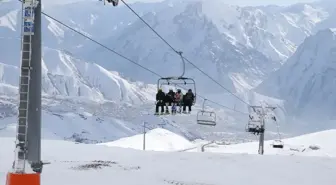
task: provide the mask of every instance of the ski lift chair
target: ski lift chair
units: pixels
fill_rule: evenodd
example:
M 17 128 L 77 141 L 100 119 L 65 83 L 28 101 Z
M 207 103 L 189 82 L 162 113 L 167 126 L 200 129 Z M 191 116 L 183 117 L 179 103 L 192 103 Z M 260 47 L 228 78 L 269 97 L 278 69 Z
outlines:
M 272 146 L 273 148 L 277 148 L 282 149 L 284 148 L 284 143 L 280 140 L 274 140 Z
M 168 85 L 173 85 L 181 87 L 182 85 L 182 87 L 187 85 L 191 85 L 193 87 L 189 88 L 193 90 L 194 98 L 193 105 L 195 105 L 196 99 L 196 85 L 195 80 L 191 78 L 184 77 L 180 76 L 182 77 L 164 77 L 159 79 L 157 83 L 157 88 L 158 90 L 163 87 L 161 86 Z
M 246 127 L 246 132 L 247 132 L 255 134 L 259 134 L 264 132 L 264 129 L 262 128 L 261 127 L 259 124 L 255 124 L 251 122 L 249 122 Z
M 194 100 L 192 105 L 195 105 L 196 101 L 196 84 L 194 79 L 192 78 L 184 77 L 185 71 L 185 61 L 181 51 L 176 51 L 176 53 L 180 56 L 182 63 L 182 73 L 180 76 L 176 77 L 176 76 L 160 78 L 158 81 L 157 85 L 158 91 L 164 85 L 173 85 L 183 88 L 183 86 L 190 85 L 193 87 L 189 88 L 193 90 L 194 98 Z M 181 86 L 182 84 L 182 87 Z
M 201 125 L 212 126 L 216 126 L 216 116 L 215 112 L 202 110 L 197 113 L 197 124 Z

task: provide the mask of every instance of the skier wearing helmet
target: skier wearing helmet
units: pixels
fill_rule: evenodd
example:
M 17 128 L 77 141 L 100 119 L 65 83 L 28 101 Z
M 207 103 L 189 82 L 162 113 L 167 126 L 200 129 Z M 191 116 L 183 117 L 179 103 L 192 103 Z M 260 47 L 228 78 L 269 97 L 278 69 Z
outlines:
M 189 89 L 187 93 L 183 96 L 183 113 L 186 113 L 186 107 L 187 105 L 189 110 L 188 113 L 192 112 L 191 111 L 191 107 L 194 101 L 195 97 L 191 89 Z
M 161 107 L 161 114 L 165 113 L 164 112 L 165 99 L 166 95 L 165 94 L 162 90 L 163 89 L 159 89 L 156 95 L 156 110 L 155 114 L 158 115 L 159 113 L 159 107 Z
M 166 95 L 166 102 L 165 100 L 166 108 L 166 113 L 169 114 L 168 106 L 172 106 L 174 102 L 174 100 L 175 92 L 171 89 L 169 89 L 169 91 Z

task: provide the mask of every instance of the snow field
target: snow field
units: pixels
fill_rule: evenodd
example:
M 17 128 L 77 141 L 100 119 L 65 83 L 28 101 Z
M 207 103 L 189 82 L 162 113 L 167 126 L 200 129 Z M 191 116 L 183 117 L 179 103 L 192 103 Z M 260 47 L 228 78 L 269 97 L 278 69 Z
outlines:
M 43 140 L 42 145 L 43 151 L 42 158 L 47 161 L 52 163 L 45 166 L 42 176 L 42 184 L 49 185 L 71 185 L 75 184 L 88 185 L 96 184 L 105 185 L 109 185 L 113 183 L 125 185 L 166 185 L 171 184 L 194 185 L 221 185 L 225 184 L 236 185 L 248 184 L 253 185 L 267 185 L 271 184 L 276 185 L 295 185 L 299 184 L 312 185 L 320 184 L 327 185 L 333 185 L 336 180 L 335 173 L 336 160 L 332 158 L 285 156 L 261 156 L 255 155 L 233 154 L 195 153 L 181 153 L 169 152 L 169 153 L 142 151 L 94 145 L 78 144 L 62 141 Z M 14 140 L 11 138 L 0 138 L 0 144 L 3 148 L 0 152 L 0 182 L 5 182 L 5 176 L 11 165 L 13 155 L 12 150 L 14 146 Z M 101 162 L 92 162 L 95 160 Z

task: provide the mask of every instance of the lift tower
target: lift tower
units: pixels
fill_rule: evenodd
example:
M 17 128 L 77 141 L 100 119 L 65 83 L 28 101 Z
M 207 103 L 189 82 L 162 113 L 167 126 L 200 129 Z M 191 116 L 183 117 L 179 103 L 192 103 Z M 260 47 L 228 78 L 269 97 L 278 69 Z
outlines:
M 42 172 L 41 151 L 41 0 L 22 0 L 22 28 L 21 51 L 21 70 L 19 86 L 19 106 L 15 153 L 15 157 L 12 170 L 9 174 L 8 172 L 6 185 L 20 185 L 24 184 L 35 185 L 40 185 L 40 173 Z
M 266 106 L 268 107 L 262 106 L 250 106 L 250 112 L 248 124 L 246 130 L 247 132 L 252 133 L 256 135 L 259 135 L 259 146 L 258 153 L 261 155 L 265 154 L 264 153 L 264 143 L 265 123 L 265 119 L 269 119 L 268 118 L 270 111 L 274 111 L 276 108 L 277 107 Z M 271 119 L 275 119 L 275 116 L 274 118 Z

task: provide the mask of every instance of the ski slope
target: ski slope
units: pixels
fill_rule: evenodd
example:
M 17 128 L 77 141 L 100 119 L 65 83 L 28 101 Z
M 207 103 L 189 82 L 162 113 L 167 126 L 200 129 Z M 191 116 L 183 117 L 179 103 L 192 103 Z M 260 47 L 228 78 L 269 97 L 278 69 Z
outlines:
M 234 144 L 227 140 L 221 144 L 219 141 L 214 141 L 213 144 L 207 144 L 212 142 L 210 141 L 200 140 L 190 141 L 179 135 L 164 129 L 159 128 L 149 131 L 146 135 L 146 150 L 161 151 L 180 151 L 199 152 L 201 147 L 205 144 L 205 152 L 239 154 L 258 154 L 258 142 L 247 142 L 238 144 Z M 264 155 L 293 155 L 304 156 L 327 157 L 336 157 L 336 146 L 334 142 L 336 139 L 336 130 L 325 130 L 327 131 L 318 132 L 299 136 L 291 138 L 287 138 L 282 140 L 284 144 L 284 149 L 274 149 L 272 146 L 275 140 L 269 140 L 265 141 L 265 148 Z M 130 137 L 126 137 L 115 141 L 98 144 L 113 147 L 131 148 L 133 149 L 142 150 L 143 142 L 143 134 L 139 134 Z
M 178 135 L 170 131 L 163 129 L 159 128 L 148 131 L 146 134 L 146 150 L 165 151 L 172 151 L 181 150 L 189 147 L 193 147 L 195 145 L 194 144 L 181 136 Z M 120 139 L 112 142 L 104 143 L 100 144 L 102 145 L 118 147 L 137 149 L 141 150 L 143 146 L 143 134 L 133 136 Z
M 225 184 L 236 185 L 241 185 L 245 184 L 254 185 L 296 185 L 300 184 L 311 185 L 321 184 L 326 185 L 333 185 L 336 180 L 336 159 L 331 158 L 288 156 L 266 156 L 235 154 L 198 153 L 150 152 L 95 145 L 77 144 L 70 142 L 62 141 L 42 140 L 42 158 L 51 163 L 45 166 L 42 175 L 42 184 L 47 185 L 72 185 L 76 184 L 85 185 L 97 184 L 102 185 L 120 184 L 125 185 L 167 185 L 171 184 L 188 185 L 221 185 Z M 0 182 L 5 182 L 5 175 L 12 165 L 14 141 L 12 138 L 0 138 L 0 146 L 2 147 L 0 151 Z M 264 174 L 261 180 L 260 171 Z
M 283 139 L 284 149 L 276 149 L 272 147 L 273 140 L 265 141 L 265 146 L 264 155 L 292 155 L 324 157 L 336 157 L 336 147 L 335 143 L 336 137 L 336 130 L 325 130 L 327 131 L 318 132 L 310 134 L 299 136 L 292 138 Z M 209 145 L 205 147 L 205 152 L 226 153 L 254 154 L 258 154 L 258 142 L 251 142 L 247 143 L 244 143 L 232 145 L 221 145 L 215 144 Z M 188 151 L 197 151 L 196 149 Z

